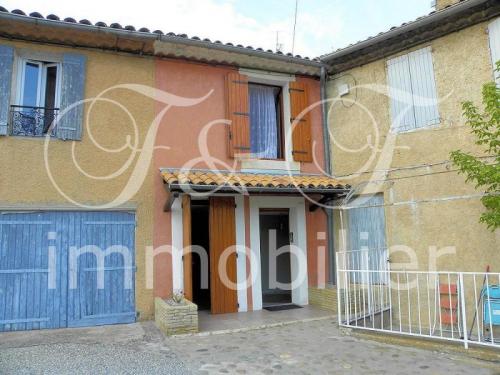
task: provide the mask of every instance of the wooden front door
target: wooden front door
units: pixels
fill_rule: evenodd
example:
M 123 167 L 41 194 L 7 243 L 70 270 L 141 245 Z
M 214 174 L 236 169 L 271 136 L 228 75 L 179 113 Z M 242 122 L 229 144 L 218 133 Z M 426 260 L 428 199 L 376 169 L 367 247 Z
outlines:
M 210 197 L 210 204 L 209 222 L 210 242 L 210 253 L 211 309 L 212 314 L 229 313 L 238 311 L 236 283 L 236 244 L 235 221 L 235 201 L 233 197 Z M 230 282 L 224 282 L 225 279 Z

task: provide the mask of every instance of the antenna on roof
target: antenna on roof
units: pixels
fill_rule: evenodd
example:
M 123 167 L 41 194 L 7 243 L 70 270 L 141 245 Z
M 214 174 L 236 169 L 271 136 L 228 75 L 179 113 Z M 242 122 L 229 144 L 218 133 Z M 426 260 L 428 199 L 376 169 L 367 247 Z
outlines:
M 282 52 L 283 48 L 283 43 L 280 43 L 279 40 L 279 35 L 280 31 L 278 29 L 276 32 L 276 52 Z
M 295 11 L 294 22 L 293 31 L 292 48 L 292 55 L 294 52 L 295 41 L 296 31 L 297 18 L 298 8 L 298 0 L 296 0 L 295 3 Z

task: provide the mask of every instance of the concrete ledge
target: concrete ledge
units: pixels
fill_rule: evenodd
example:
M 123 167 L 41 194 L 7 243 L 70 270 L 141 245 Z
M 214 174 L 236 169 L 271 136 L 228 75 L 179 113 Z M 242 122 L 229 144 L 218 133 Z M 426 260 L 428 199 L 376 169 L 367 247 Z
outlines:
M 500 364 L 500 350 L 479 345 L 475 345 L 469 342 L 469 349 L 465 349 L 463 344 L 444 340 L 401 335 L 396 333 L 392 334 L 379 332 L 371 332 L 345 327 L 341 327 L 346 335 L 352 335 L 359 338 L 366 339 L 388 344 L 397 345 L 441 352 L 458 354 L 462 354 L 472 358 L 490 362 L 496 364 Z
M 198 316 L 197 305 L 185 299 L 183 304 L 177 304 L 171 303 L 160 298 L 155 298 L 155 322 L 158 327 L 164 334 L 169 336 L 174 335 L 198 332 Z
M 262 324 L 257 326 L 221 330 L 182 334 L 172 335 L 172 337 L 178 337 L 201 336 L 206 336 L 227 334 L 234 333 L 253 331 L 265 329 L 270 328 L 286 326 L 294 324 L 311 322 L 318 321 L 329 320 L 333 320 L 337 318 L 333 315 L 332 316 L 328 316 L 287 321 L 275 323 Z

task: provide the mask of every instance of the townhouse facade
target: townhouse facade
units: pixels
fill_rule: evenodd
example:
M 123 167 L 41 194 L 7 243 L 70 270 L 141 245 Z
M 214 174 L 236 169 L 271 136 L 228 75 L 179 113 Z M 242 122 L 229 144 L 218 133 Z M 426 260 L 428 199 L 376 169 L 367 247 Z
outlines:
M 451 151 L 461 150 L 478 157 L 486 163 L 495 163 L 497 155 L 490 155 L 480 146 L 463 114 L 462 103 L 470 101 L 482 108 L 482 85 L 499 79 L 494 66 L 500 58 L 500 4 L 495 1 L 437 1 L 435 12 L 321 58 L 330 66 L 327 86 L 329 130 L 331 134 L 332 175 L 353 187 L 349 195 L 334 208 L 335 246 L 338 257 L 337 292 L 340 298 L 339 323 L 346 326 L 406 335 L 427 337 L 481 345 L 498 346 L 498 322 L 494 316 L 498 312 L 492 290 L 499 290 L 500 239 L 498 230 L 492 231 L 478 221 L 485 209 L 480 200 L 486 192 L 467 181 L 451 161 Z
M 35 18 L 16 16 L 29 22 L 18 21 L 16 17 L 6 18 L 2 12 L 1 71 L 1 153 L 7 163 L 0 170 L 1 199 L 1 282 L 2 328 L 7 330 L 49 328 L 135 321 L 137 311 L 143 319 L 154 316 L 151 301 L 154 291 L 146 289 L 142 281 L 121 292 L 117 290 L 123 286 L 120 276 L 125 271 L 119 254 L 110 255 L 106 263 L 105 286 L 100 292 L 89 287 L 96 279 L 97 260 L 89 253 L 80 256 L 81 270 L 76 288 L 69 289 L 70 247 L 80 248 L 86 245 L 93 245 L 104 250 L 116 245 L 142 249 L 152 243 L 153 233 L 153 188 L 152 171 L 147 164 L 142 183 L 120 202 L 109 206 L 121 194 L 132 174 L 132 169 L 117 173 L 116 178 L 108 177 L 121 168 L 134 152 L 133 143 L 142 144 L 155 114 L 154 102 L 139 94 L 124 90 L 111 92 L 102 101 L 78 103 L 83 100 L 96 97 L 108 88 L 124 83 L 154 86 L 154 60 L 123 53 L 107 53 L 94 49 L 68 46 L 69 32 L 62 27 L 34 26 Z M 145 251 L 130 253 L 132 258 L 128 267 L 136 267 L 135 280 L 144 279 Z M 62 120 L 58 129 L 51 128 L 52 121 L 60 116 Z M 55 285 L 49 289 L 48 282 L 53 277 Z M 52 258 L 47 250 L 51 247 L 55 249 Z M 57 269 L 49 273 L 50 263 Z M 113 283 L 117 283 L 115 291 L 110 292 Z M 16 33 L 11 39 L 5 35 Z M 127 135 L 132 136 L 127 146 Z M 38 41 L 46 37 L 46 43 Z M 131 123 L 130 116 L 137 122 Z

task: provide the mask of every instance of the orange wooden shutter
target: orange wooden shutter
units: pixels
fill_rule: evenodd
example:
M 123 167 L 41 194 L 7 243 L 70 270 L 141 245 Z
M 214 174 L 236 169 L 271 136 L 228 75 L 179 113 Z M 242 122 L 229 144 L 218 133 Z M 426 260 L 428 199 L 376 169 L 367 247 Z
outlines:
M 248 77 L 235 72 L 231 72 L 226 77 L 226 118 L 232 122 L 228 127 L 228 151 L 230 157 L 238 157 L 250 155 L 250 126 L 248 88 Z
M 221 260 L 221 256 L 227 248 L 231 248 L 229 256 L 225 258 L 225 264 L 226 275 L 230 282 L 236 285 L 236 246 L 235 207 L 235 202 L 233 197 L 211 197 L 210 202 L 209 225 L 210 243 L 209 247 L 210 255 L 210 281 L 211 303 L 211 310 L 212 314 L 238 312 L 237 290 L 223 283 L 219 270 L 219 264 Z
M 295 161 L 306 162 L 312 162 L 311 128 L 310 113 L 301 114 L 309 105 L 307 88 L 305 84 L 300 82 L 290 82 L 289 87 L 290 94 L 291 120 L 293 132 L 292 135 L 292 153 Z
M 191 197 L 187 194 L 182 196 L 183 227 L 183 244 L 184 250 L 183 255 L 184 295 L 187 300 L 192 301 L 193 297 L 192 278 L 192 257 L 191 248 L 192 244 L 191 237 Z

